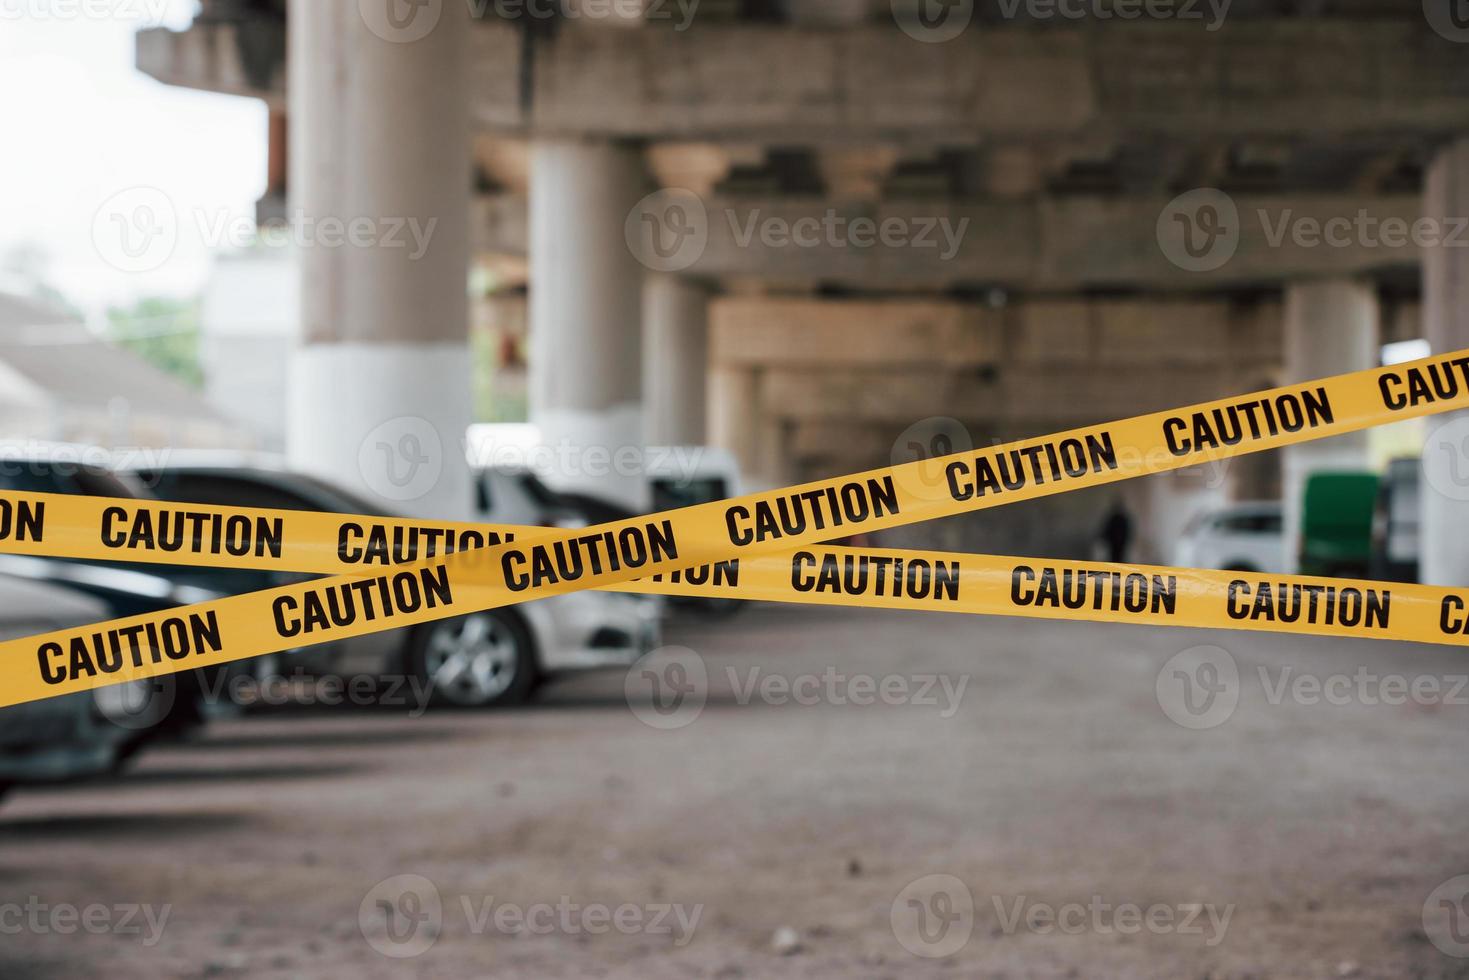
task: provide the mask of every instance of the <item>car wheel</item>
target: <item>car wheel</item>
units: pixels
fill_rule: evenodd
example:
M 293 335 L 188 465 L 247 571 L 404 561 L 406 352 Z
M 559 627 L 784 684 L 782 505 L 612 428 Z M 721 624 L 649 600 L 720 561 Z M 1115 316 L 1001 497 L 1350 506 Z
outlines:
M 537 681 L 537 669 L 531 637 L 523 622 L 514 615 L 498 609 L 492 609 L 431 623 L 415 631 L 410 656 L 411 667 L 438 702 L 467 707 L 490 707 L 520 703 L 529 696 Z

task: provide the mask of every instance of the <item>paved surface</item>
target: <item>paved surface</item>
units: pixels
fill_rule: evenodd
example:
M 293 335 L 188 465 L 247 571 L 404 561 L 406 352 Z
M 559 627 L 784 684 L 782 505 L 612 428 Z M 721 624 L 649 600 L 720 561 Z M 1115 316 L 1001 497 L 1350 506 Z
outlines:
M 154 751 L 124 780 L 16 794 L 0 812 L 0 976 L 7 978 L 611 976 L 646 977 L 1402 977 L 1469 976 L 1469 959 L 1452 959 L 1456 883 L 1423 908 L 1436 886 L 1469 869 L 1469 714 L 1449 687 L 1408 704 L 1373 704 L 1373 681 L 1353 683 L 1345 705 L 1274 693 L 1284 668 L 1319 679 L 1356 672 L 1435 677 L 1469 672 L 1462 654 L 1400 645 L 787 607 L 754 609 L 725 622 L 676 624 L 669 637 L 701 654 L 661 665 L 660 681 L 695 690 L 699 665 L 709 674 L 708 696 L 662 715 L 639 693 L 642 719 L 627 705 L 621 673 L 560 682 L 532 709 L 488 714 L 383 709 L 284 709 L 216 726 L 204 741 Z M 909 703 L 832 703 L 864 694 L 827 670 L 907 683 Z M 1223 722 L 1199 731 L 1173 722 L 1159 705 L 1159 669 L 1170 708 L 1179 673 L 1202 685 L 1184 721 Z M 1200 642 L 1227 648 L 1241 677 L 1233 688 L 1211 665 L 1168 661 Z M 89 907 L 103 934 L 58 935 L 49 916 L 57 907 Z M 49 907 L 15 933 L 17 904 Z M 802 704 L 783 700 L 781 680 L 802 678 Z M 126 905 L 148 906 L 122 926 Z

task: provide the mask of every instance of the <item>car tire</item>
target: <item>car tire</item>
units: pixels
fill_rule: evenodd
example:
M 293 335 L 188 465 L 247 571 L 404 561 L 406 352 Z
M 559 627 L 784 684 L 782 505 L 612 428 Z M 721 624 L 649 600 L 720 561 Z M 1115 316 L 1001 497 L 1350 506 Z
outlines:
M 426 624 L 412 631 L 407 659 L 409 669 L 430 691 L 434 703 L 465 708 L 501 707 L 522 703 L 530 696 L 540 679 L 533 640 L 522 618 L 504 609 L 491 609 Z

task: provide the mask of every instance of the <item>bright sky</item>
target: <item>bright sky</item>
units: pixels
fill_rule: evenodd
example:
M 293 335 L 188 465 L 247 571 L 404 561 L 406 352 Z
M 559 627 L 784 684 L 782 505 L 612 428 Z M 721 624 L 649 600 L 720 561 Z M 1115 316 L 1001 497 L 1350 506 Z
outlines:
M 40 250 L 43 278 L 94 317 L 109 303 L 125 303 L 145 295 L 191 295 L 199 291 L 209 270 L 208 229 L 222 216 L 250 216 L 265 184 L 267 115 L 262 102 L 165 86 L 136 71 L 133 34 L 141 27 L 157 26 L 159 13 L 168 27 L 183 28 L 194 14 L 194 0 L 0 0 L 0 167 L 0 278 L 33 271 L 19 258 L 21 250 Z M 106 228 L 115 194 L 140 187 L 143 201 L 173 205 L 178 241 L 167 261 L 144 262 L 147 271 L 126 271 L 106 258 L 116 242 L 99 244 L 94 228 Z

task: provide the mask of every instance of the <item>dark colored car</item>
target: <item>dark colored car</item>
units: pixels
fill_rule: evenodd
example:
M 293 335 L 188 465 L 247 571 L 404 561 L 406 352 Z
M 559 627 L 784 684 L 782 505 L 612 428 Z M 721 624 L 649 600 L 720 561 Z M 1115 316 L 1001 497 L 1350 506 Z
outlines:
M 58 783 L 115 770 L 157 734 L 156 718 L 139 712 L 138 706 L 149 701 L 146 681 L 137 681 L 91 692 L 81 692 L 0 709 L 0 797 L 15 786 Z M 102 601 L 65 588 L 0 575 L 0 641 L 84 625 L 107 618 L 111 611 Z
M 163 564 L 44 558 L 0 553 L 0 573 L 40 582 L 52 582 L 90 595 L 107 604 L 108 617 L 127 617 L 228 596 L 243 580 L 194 569 Z M 135 483 L 97 465 L 76 461 L 84 457 L 81 447 L 29 445 L 24 453 L 0 448 L 0 488 L 17 491 L 132 498 L 146 496 Z M 235 678 L 255 671 L 252 660 L 167 675 L 151 682 L 156 704 L 167 705 L 159 727 L 174 732 L 187 732 L 217 715 L 232 713 L 235 706 L 228 696 Z

